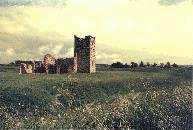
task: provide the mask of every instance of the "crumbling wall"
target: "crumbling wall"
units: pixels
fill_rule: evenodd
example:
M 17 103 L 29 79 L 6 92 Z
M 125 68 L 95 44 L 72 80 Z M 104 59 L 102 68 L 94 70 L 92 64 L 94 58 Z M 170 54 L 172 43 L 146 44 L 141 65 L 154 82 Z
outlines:
M 95 47 L 96 44 L 95 43 L 95 39 L 93 36 L 90 40 L 90 72 L 92 73 L 96 72 L 96 55 L 95 52 L 96 54 Z
M 47 53 L 44 57 L 44 61 L 43 65 L 44 63 L 45 72 L 48 73 L 56 73 L 55 70 L 56 70 L 55 65 L 56 60 L 52 55 L 48 54 Z
M 23 63 L 21 63 L 20 68 L 20 74 L 28 74 L 33 73 L 33 69 L 32 65 L 27 64 Z
M 56 60 L 56 73 L 60 74 L 65 73 L 76 73 L 77 71 L 77 58 L 75 57 L 71 58 L 69 58 L 63 59 L 61 58 Z
M 45 73 L 45 71 L 46 73 L 45 68 L 42 61 L 34 61 L 33 63 L 34 69 L 34 73 Z
M 67 69 L 67 73 L 76 73 L 77 71 L 77 58 L 75 57 L 71 58 L 66 58 L 66 64 L 67 68 L 65 69 Z

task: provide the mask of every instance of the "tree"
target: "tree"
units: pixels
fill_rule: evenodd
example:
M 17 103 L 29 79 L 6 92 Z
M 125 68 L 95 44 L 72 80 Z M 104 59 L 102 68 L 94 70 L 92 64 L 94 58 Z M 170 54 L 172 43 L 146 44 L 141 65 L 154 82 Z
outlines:
M 164 63 L 160 63 L 160 67 L 163 68 L 164 67 Z
M 170 62 L 167 62 L 164 67 L 167 68 L 171 68 L 171 66 Z
M 132 68 L 137 67 L 138 67 L 138 64 L 134 62 L 131 62 L 131 66 Z
M 145 67 L 144 62 L 142 60 L 139 65 L 141 67 Z
M 158 64 L 154 62 L 152 66 L 152 67 L 156 67 L 157 65 Z
M 10 63 L 8 64 L 10 65 L 14 65 L 16 63 L 12 62 Z
M 172 67 L 177 68 L 178 66 L 175 62 L 172 66 Z
M 126 63 L 124 66 L 124 68 L 129 68 L 131 66 Z
M 15 63 L 16 65 L 20 65 L 22 63 L 28 64 L 32 64 L 33 62 L 32 61 L 28 61 L 16 60 Z
M 123 68 L 124 66 L 121 62 L 118 62 L 111 64 L 111 68 Z
M 146 67 L 150 67 L 150 63 L 148 61 L 146 65 L 148 66 Z

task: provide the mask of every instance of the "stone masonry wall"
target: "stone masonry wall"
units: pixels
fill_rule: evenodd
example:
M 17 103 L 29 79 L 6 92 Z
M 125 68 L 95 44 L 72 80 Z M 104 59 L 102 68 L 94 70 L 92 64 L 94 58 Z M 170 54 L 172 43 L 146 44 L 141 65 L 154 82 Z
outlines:
M 76 73 L 77 71 L 77 58 L 75 57 L 71 58 L 61 59 L 57 59 L 56 62 L 56 73 L 60 74 L 65 73 Z
M 91 38 L 90 43 L 90 71 L 91 73 L 96 72 L 96 55 L 95 52 L 96 54 L 95 49 L 95 44 L 96 46 L 95 42 L 95 38 Z
M 32 65 L 28 65 L 28 64 L 21 63 L 20 68 L 20 74 L 29 74 L 33 73 L 33 69 Z
M 44 56 L 44 66 L 46 73 L 55 73 L 55 63 L 56 59 L 52 56 L 49 54 L 48 54 Z
M 80 38 L 76 36 L 74 36 L 74 56 L 78 57 L 77 58 L 77 71 L 83 73 L 91 73 L 96 71 L 96 65 L 95 48 L 95 37 L 89 36 L 85 36 L 85 38 Z

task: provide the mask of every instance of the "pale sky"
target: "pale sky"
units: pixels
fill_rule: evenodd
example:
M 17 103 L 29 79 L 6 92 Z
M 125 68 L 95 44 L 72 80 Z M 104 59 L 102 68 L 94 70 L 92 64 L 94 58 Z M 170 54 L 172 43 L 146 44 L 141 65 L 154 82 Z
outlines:
M 73 34 L 82 37 L 86 35 L 92 35 L 96 37 L 97 55 L 97 63 L 111 63 L 117 61 L 130 63 L 132 61 L 139 62 L 142 60 L 145 62 L 157 62 L 157 63 L 169 61 L 173 63 L 184 64 L 193 64 L 193 15 L 192 0 L 0 0 L 0 63 L 8 63 L 17 59 L 28 60 L 33 60 L 42 59 L 45 54 L 49 53 L 57 57 L 69 57 L 73 56 Z

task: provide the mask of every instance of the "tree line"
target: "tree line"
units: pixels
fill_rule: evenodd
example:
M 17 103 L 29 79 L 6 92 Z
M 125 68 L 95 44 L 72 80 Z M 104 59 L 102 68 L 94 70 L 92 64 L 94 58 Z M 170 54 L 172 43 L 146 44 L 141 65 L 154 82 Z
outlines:
M 180 67 L 175 63 L 172 64 L 169 62 L 164 63 L 166 64 L 162 63 L 158 64 L 154 62 L 152 65 L 150 62 L 143 63 L 145 62 L 141 61 L 139 64 L 135 62 L 131 62 L 130 64 L 126 63 L 126 64 L 120 62 L 116 62 L 111 64 L 111 68 L 128 68 L 143 67 L 156 67 L 165 68 L 169 68 L 174 67 L 175 68 Z
M 130 64 L 126 63 L 125 64 L 120 62 L 116 62 L 111 64 L 110 67 L 113 68 L 128 68 L 143 67 L 156 67 L 165 68 L 169 68 L 173 67 L 175 68 L 179 67 L 179 65 L 175 63 L 172 64 L 169 62 L 164 63 L 166 64 L 162 63 L 158 63 L 160 64 L 155 63 L 155 62 L 151 64 L 150 62 L 146 62 L 146 63 L 142 61 L 140 63 L 132 62 Z M 20 65 L 22 63 L 30 64 L 34 63 L 32 61 L 28 61 L 16 60 L 15 62 L 11 62 L 10 65 Z
M 8 64 L 9 65 L 15 65 L 19 66 L 21 63 L 28 64 L 33 64 L 33 62 L 42 62 L 40 61 L 30 61 L 24 60 L 26 61 L 22 60 L 15 60 L 15 61 Z

